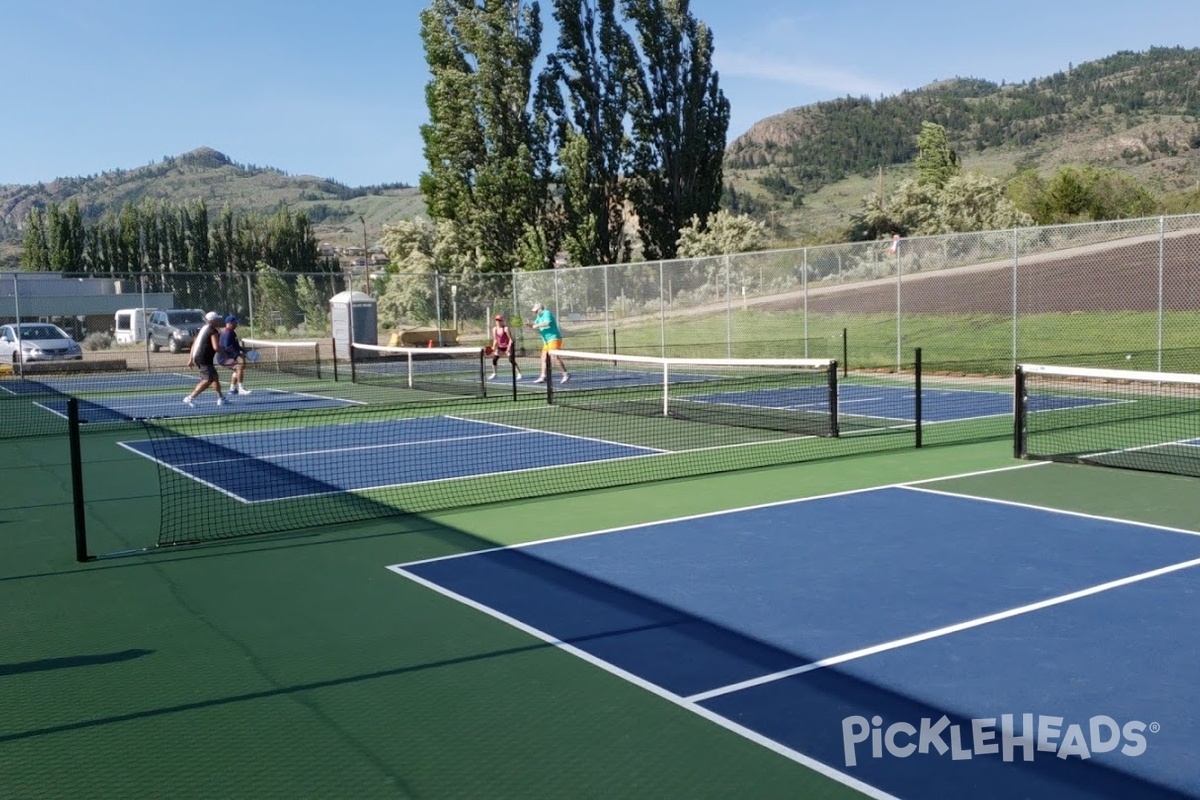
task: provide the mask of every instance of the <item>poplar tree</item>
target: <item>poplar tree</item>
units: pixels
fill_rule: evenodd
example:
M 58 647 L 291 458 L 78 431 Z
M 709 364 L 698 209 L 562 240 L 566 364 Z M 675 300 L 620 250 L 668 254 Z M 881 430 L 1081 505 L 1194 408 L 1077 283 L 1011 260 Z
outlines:
M 481 271 L 509 271 L 526 266 L 541 267 L 552 263 L 555 242 L 546 234 L 550 161 L 544 132 L 536 125 L 531 111 L 533 66 L 541 47 L 540 6 L 520 0 L 436 0 L 421 13 L 421 35 L 432 77 L 425 88 L 430 121 L 421 127 L 427 170 L 420 176 L 420 187 L 432 218 L 456 223 L 476 257 Z
M 576 264 L 608 264 L 629 261 L 632 245 L 624 231 L 627 195 L 625 177 L 630 167 L 632 149 L 626 126 L 629 121 L 632 80 L 638 67 L 634 42 L 621 24 L 616 14 L 616 0 L 554 0 L 553 15 L 560 29 L 557 49 L 547 58 L 547 66 L 539 81 L 538 104 L 549 120 L 561 173 L 560 183 L 566 251 Z
M 26 220 L 26 227 L 21 258 L 21 270 L 26 271 L 50 271 L 51 267 L 45 222 L 42 212 L 36 207 L 30 210 Z
M 634 146 L 631 198 L 638 221 L 644 257 L 649 260 L 674 258 L 679 234 L 695 216 L 702 231 L 710 215 L 718 211 L 723 185 L 722 167 L 730 110 L 712 63 L 714 47 L 712 31 L 690 13 L 688 0 L 621 0 L 624 12 L 636 30 L 641 57 L 631 109 Z

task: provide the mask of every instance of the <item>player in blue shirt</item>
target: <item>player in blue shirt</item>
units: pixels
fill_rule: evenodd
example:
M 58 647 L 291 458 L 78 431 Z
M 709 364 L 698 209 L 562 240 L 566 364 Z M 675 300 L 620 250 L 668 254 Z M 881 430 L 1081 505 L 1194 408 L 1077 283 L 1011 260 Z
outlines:
M 233 314 L 225 318 L 225 326 L 219 334 L 219 350 L 216 356 L 216 362 L 222 366 L 232 369 L 233 374 L 230 392 L 239 395 L 247 395 L 252 392 L 244 387 L 243 377 L 246 360 L 246 352 L 241 343 L 236 332 L 238 320 Z

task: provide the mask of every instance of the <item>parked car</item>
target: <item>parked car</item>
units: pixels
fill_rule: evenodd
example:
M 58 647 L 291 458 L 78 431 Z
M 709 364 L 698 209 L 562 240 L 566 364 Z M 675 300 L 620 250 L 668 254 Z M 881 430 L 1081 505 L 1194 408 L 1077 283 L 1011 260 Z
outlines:
M 203 310 L 195 309 L 170 309 L 154 311 L 150 316 L 148 327 L 148 334 L 150 349 L 155 352 L 164 347 L 173 353 L 179 353 L 190 348 L 196 336 L 205 323 Z
M 80 345 L 58 326 L 47 323 L 22 323 L 0 326 L 0 362 L 25 363 L 64 360 L 82 360 L 83 354 Z

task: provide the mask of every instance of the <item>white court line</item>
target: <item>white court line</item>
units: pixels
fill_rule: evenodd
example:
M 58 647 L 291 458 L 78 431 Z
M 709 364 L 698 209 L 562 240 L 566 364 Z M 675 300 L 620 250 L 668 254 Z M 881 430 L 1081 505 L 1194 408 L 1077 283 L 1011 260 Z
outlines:
M 905 488 L 914 484 L 957 479 L 1049 465 L 1052 462 L 1030 462 L 1021 464 L 900 483 L 895 483 L 827 493 L 807 497 L 768 502 L 728 509 L 686 515 L 648 522 L 643 522 L 586 532 L 549 537 L 545 539 L 456 553 L 392 565 L 388 569 L 400 569 L 415 565 L 467 557 L 504 550 L 529 548 L 548 542 L 556 542 L 695 520 L 735 514 L 743 512 L 822 500 L 895 488 Z
M 409 418 L 414 420 L 449 419 L 492 427 L 504 428 L 504 432 L 421 440 L 417 442 L 395 442 L 382 444 L 257 455 L 239 451 L 237 456 L 233 457 L 175 463 L 162 461 L 153 455 L 139 450 L 132 443 L 118 442 L 121 446 L 194 481 L 213 489 L 243 504 L 251 505 L 351 493 L 364 493 L 387 489 L 480 478 L 501 474 L 510 475 L 567 467 L 609 463 L 653 456 L 669 452 L 629 445 L 615 445 L 627 450 L 641 451 L 635 453 L 607 458 L 573 462 L 563 462 L 506 470 L 502 473 L 488 472 L 382 484 L 350 488 L 335 487 L 327 491 L 296 494 L 252 500 L 200 478 L 189 470 L 199 466 L 250 461 L 269 461 L 287 458 L 355 451 L 363 451 L 442 444 L 449 442 L 488 439 L 553 433 L 544 431 L 450 416 Z M 245 438 L 248 432 L 241 431 L 220 435 Z M 303 425 L 278 430 L 307 430 Z M 299 473 L 304 477 L 322 483 L 327 481 Z M 616 444 L 595 439 L 591 441 L 607 444 Z M 359 423 L 338 423 L 352 426 Z M 209 440 L 215 437 L 201 437 Z
M 643 446 L 611 441 L 599 438 L 564 433 L 496 422 L 492 422 L 453 415 L 445 415 L 444 418 L 459 421 L 506 428 L 523 433 L 545 434 L 568 439 L 584 441 L 646 452 L 658 454 L 676 452 Z
M 874 800 L 899 800 L 899 798 L 741 725 L 621 668 L 508 615 L 405 570 L 399 565 L 387 567 L 394 573 L 503 622 L 533 637 L 541 640 L 640 688 L 687 710 L 715 724 L 824 776 L 853 789 Z
M 416 441 L 392 442 L 380 444 L 328 447 L 324 448 L 287 452 L 273 452 L 257 454 L 252 452 L 238 451 L 236 456 L 195 461 L 179 462 L 180 466 L 186 467 L 203 465 L 233 463 L 248 461 L 268 461 L 303 457 L 399 448 L 417 447 L 429 445 L 439 445 L 456 442 L 522 435 L 520 430 L 501 433 L 435 438 Z
M 209 481 L 204 480 L 189 472 L 179 469 L 176 465 L 159 459 L 154 455 L 140 451 L 129 442 L 117 442 L 118 445 L 148 460 L 157 465 L 161 466 L 244 504 L 248 504 L 252 502 Z
M 941 637 L 1033 612 L 1182 570 L 1200 566 L 1200 557 L 1089 587 L 1066 594 L 955 624 L 871 646 L 824 659 L 799 667 L 777 672 L 696 694 L 686 698 L 690 702 L 700 703 L 710 699 L 873 655 Z
M 917 485 L 928 481 L 921 481 L 895 487 L 907 490 L 993 504 L 1022 508 L 1066 516 L 1120 524 L 1194 536 L 1200 536 L 1200 531 L 1087 513 L 1015 501 L 927 488 Z

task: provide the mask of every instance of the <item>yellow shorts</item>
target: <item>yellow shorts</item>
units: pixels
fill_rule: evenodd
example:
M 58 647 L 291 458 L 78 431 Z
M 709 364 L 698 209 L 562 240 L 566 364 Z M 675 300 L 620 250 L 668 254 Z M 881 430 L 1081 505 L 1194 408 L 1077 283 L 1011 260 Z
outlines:
M 542 352 L 546 353 L 550 351 L 562 349 L 562 339 L 554 339 L 543 344 Z

